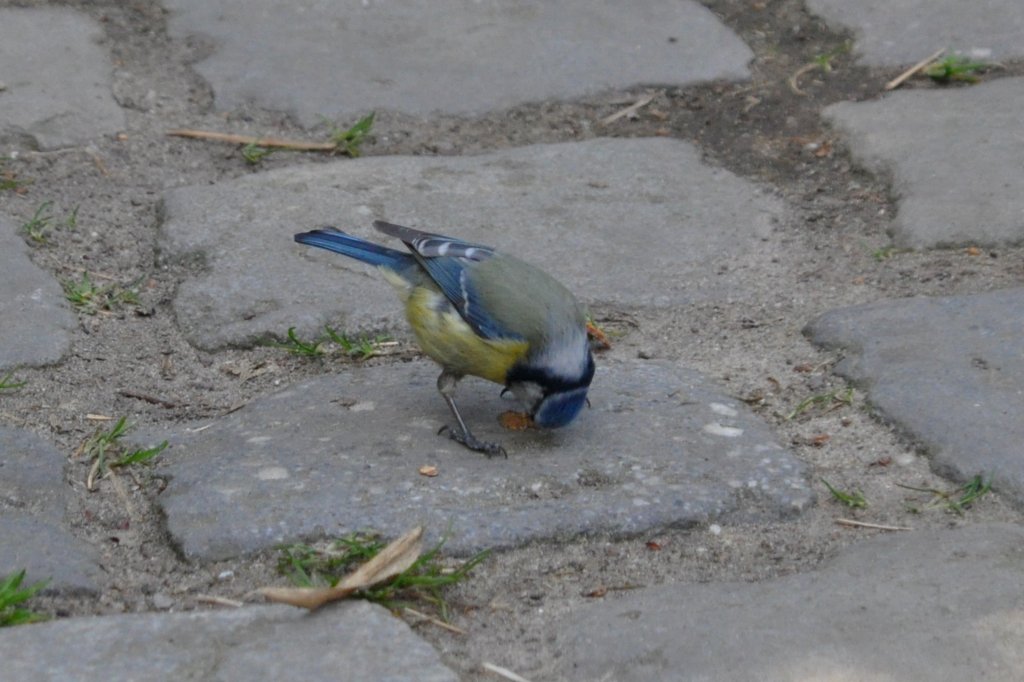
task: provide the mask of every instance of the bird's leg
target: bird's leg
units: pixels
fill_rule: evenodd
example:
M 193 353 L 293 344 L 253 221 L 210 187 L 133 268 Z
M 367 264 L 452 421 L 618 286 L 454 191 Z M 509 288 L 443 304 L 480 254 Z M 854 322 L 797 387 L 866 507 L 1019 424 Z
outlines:
M 454 428 L 443 427 L 441 431 L 448 430 L 450 438 L 471 450 L 484 453 L 489 457 L 499 454 L 504 455 L 507 459 L 507 454 L 500 444 L 483 441 L 479 440 L 473 436 L 467 427 L 454 401 L 454 394 L 458 383 L 463 376 L 444 369 L 438 378 L 437 385 L 439 391 L 455 417 L 458 427 Z

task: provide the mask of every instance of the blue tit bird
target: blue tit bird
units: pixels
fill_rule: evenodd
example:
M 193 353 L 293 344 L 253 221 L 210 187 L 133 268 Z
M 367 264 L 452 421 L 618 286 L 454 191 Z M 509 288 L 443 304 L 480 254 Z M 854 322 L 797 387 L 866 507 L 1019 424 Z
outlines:
M 587 393 L 596 367 L 588 344 L 586 313 L 571 292 L 556 280 L 533 265 L 489 247 L 376 220 L 374 228 L 405 243 L 408 252 L 387 248 L 333 229 L 321 229 L 294 235 L 295 241 L 339 253 L 378 267 L 404 301 L 406 316 L 421 349 L 443 368 L 436 385 L 455 418 L 456 426 L 447 429 L 451 438 L 470 449 L 490 455 L 506 453 L 499 444 L 482 441 L 473 436 L 459 412 L 454 396 L 458 382 L 468 374 L 503 385 L 526 407 L 525 423 L 544 428 L 563 427 L 573 421 L 587 401 Z

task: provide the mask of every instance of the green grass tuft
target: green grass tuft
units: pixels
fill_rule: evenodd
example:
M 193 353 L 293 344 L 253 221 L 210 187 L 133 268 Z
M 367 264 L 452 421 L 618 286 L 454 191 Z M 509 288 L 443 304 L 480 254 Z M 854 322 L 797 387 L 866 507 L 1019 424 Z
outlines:
M 10 370 L 0 381 L 0 391 L 7 390 L 16 390 L 26 385 L 28 381 L 12 381 L 14 371 Z
M 991 65 L 987 63 L 973 61 L 964 55 L 950 55 L 927 67 L 923 73 L 934 81 L 945 84 L 955 81 L 974 83 L 978 81 L 976 74 L 987 70 Z
M 40 244 L 46 243 L 47 239 L 47 232 L 53 217 L 51 210 L 53 203 L 52 201 L 44 201 L 36 210 L 32 218 L 22 225 L 22 231 L 34 241 Z
M 328 344 L 332 343 L 345 355 L 361 360 L 366 360 L 380 354 L 382 346 L 392 340 L 386 335 L 378 335 L 372 338 L 365 335 L 355 337 L 340 333 L 325 325 L 326 335 L 314 340 L 306 341 L 298 337 L 294 327 L 289 328 L 284 342 L 268 342 L 269 346 L 283 349 L 293 354 L 309 357 L 322 357 L 330 354 L 332 350 Z
M 134 285 L 124 286 L 116 283 L 102 286 L 92 281 L 87 272 L 83 272 L 82 277 L 79 281 L 69 280 L 62 281 L 66 299 L 80 312 L 90 315 L 94 315 L 102 311 L 109 312 L 126 305 L 141 305 Z
M 823 478 L 821 480 L 835 499 L 845 505 L 851 508 L 866 508 L 868 505 L 863 493 L 859 491 L 844 491 L 836 488 Z
M 105 475 L 109 469 L 129 466 L 149 462 L 169 446 L 166 440 L 152 448 L 126 451 L 120 441 L 131 427 L 128 423 L 126 417 L 120 417 L 110 430 L 99 429 L 81 445 L 80 451 L 92 464 L 87 483 L 88 489 L 93 490 L 93 481 Z
M 265 158 L 271 154 L 274 150 L 266 147 L 260 146 L 255 143 L 249 143 L 242 147 L 241 152 L 245 160 L 249 163 L 255 165 L 259 163 Z
M 491 551 L 485 550 L 453 568 L 441 559 L 440 552 L 444 544 L 443 540 L 420 556 L 413 565 L 390 581 L 353 593 L 358 597 L 395 609 L 417 602 L 425 602 L 433 606 L 444 621 L 449 619 L 448 605 L 443 596 L 444 589 L 465 580 L 472 569 L 486 559 Z M 281 554 L 278 563 L 278 571 L 299 587 L 333 586 L 360 564 L 376 556 L 386 545 L 376 533 L 354 533 L 347 536 L 315 545 L 297 544 L 278 547 Z
M 344 352 L 348 355 L 362 360 L 366 360 L 379 354 L 381 345 L 390 341 L 391 337 L 387 335 L 378 335 L 372 339 L 364 335 L 354 338 L 343 333 L 339 334 L 329 326 L 325 326 L 328 339 L 336 344 Z
M 961 487 L 950 490 L 941 490 L 933 488 L 922 488 L 896 483 L 897 486 L 906 489 L 930 494 L 931 498 L 925 507 L 943 507 L 946 511 L 962 515 L 991 490 L 992 483 L 991 478 L 987 479 L 981 474 L 977 474 Z M 922 510 L 910 506 L 911 511 L 918 512 Z
M 372 128 L 376 112 L 371 112 L 346 130 L 334 129 L 331 134 L 331 140 L 338 146 L 338 151 L 346 154 L 352 158 L 361 156 L 361 145 L 369 134 Z
M 23 588 L 21 586 L 27 572 L 23 569 L 0 579 L 0 627 L 19 625 L 46 620 L 46 616 L 17 606 L 25 602 L 45 587 L 48 581 L 41 581 Z
M 852 405 L 853 401 L 853 388 L 839 389 L 824 394 L 820 394 L 808 397 L 799 403 L 785 418 L 788 421 L 795 418 L 813 406 L 827 408 L 826 411 L 830 411 L 844 405 Z

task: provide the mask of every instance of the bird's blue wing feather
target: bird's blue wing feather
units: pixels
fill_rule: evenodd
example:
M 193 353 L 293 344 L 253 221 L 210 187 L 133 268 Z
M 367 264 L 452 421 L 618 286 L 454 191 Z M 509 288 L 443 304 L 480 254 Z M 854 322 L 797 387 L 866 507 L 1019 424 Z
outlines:
M 521 335 L 510 330 L 488 313 L 473 282 L 472 271 L 479 261 L 447 256 L 424 258 L 421 263 L 431 277 L 466 322 L 481 336 L 488 339 L 522 339 Z
M 472 243 L 438 234 L 420 231 L 415 229 L 377 221 L 374 226 L 384 233 L 402 240 L 419 258 L 419 262 L 468 324 L 482 337 L 490 339 L 522 339 L 521 335 L 512 332 L 488 314 L 473 283 L 472 271 L 479 264 L 494 257 L 495 253 L 491 247 Z

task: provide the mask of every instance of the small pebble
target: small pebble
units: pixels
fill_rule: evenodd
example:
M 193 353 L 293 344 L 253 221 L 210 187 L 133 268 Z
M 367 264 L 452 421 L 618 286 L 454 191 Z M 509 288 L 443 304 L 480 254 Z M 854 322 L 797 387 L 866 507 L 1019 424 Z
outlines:
M 170 609 L 176 602 L 169 596 L 163 593 L 156 593 L 151 597 L 152 604 L 155 609 L 164 610 Z

